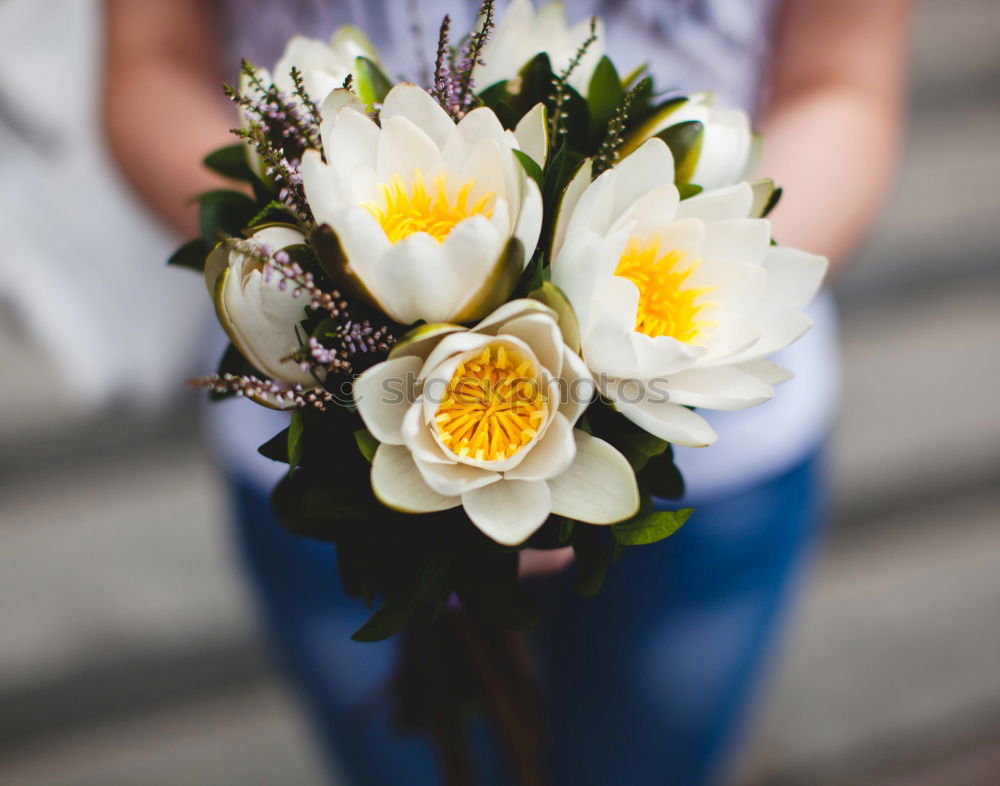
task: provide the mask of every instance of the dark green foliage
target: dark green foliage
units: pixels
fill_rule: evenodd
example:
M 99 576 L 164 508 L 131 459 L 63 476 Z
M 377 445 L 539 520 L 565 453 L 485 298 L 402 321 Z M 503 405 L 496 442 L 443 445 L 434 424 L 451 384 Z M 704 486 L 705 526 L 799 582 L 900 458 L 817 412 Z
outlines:
M 210 247 L 225 237 L 239 234 L 259 211 L 254 200 L 242 193 L 229 190 L 215 190 L 200 195 L 197 199 L 200 206 L 199 219 L 202 240 Z
M 205 262 L 210 249 L 209 245 L 201 238 L 197 238 L 184 244 L 169 258 L 167 264 L 169 265 L 187 268 L 203 273 Z
M 202 160 L 205 167 L 229 179 L 242 182 L 254 182 L 256 179 L 247 162 L 248 148 L 243 142 L 216 149 Z

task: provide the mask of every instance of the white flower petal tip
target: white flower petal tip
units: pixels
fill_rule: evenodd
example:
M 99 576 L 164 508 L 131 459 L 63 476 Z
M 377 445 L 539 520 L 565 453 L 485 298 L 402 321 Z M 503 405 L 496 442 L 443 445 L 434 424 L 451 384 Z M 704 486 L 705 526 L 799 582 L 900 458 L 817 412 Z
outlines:
M 565 472 L 548 482 L 552 501 L 552 512 L 573 519 L 593 524 L 611 524 L 628 519 L 639 510 L 640 498 L 637 483 L 633 470 L 625 457 L 608 443 L 576 429 L 573 434 L 576 445 L 576 455 L 572 464 Z
M 522 117 L 515 127 L 514 132 L 520 150 L 532 158 L 539 167 L 545 168 L 548 146 L 548 128 L 547 111 L 544 104 L 538 103 Z
M 514 480 L 503 480 L 462 494 L 462 504 L 471 521 L 486 535 L 498 543 L 511 546 L 519 545 L 539 529 L 548 517 L 551 509 L 551 497 L 548 485 L 542 481 Z
M 401 446 L 384 444 L 379 446 L 372 461 L 371 480 L 373 492 L 380 503 L 391 509 L 406 513 L 428 513 L 451 509 L 462 503 L 459 497 L 449 497 L 435 492 L 423 479 L 409 450 Z

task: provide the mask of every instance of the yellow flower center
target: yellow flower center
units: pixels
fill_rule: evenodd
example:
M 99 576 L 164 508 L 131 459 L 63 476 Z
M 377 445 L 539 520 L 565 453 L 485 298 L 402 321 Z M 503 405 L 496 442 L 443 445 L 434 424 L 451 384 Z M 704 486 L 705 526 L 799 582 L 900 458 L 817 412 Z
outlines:
M 480 354 L 459 364 L 447 386 L 435 416 L 436 433 L 443 445 L 457 457 L 490 461 L 510 458 L 531 441 L 548 413 L 545 398 L 536 381 L 531 361 L 503 345 L 486 346 Z
M 704 319 L 704 312 L 716 304 L 700 300 L 703 296 L 715 290 L 714 286 L 696 288 L 685 286 L 687 280 L 700 264 L 697 260 L 688 265 L 682 265 L 685 255 L 675 250 L 660 253 L 659 239 L 643 240 L 631 238 L 617 265 L 615 275 L 628 279 L 636 285 L 640 294 L 635 330 L 651 337 L 670 336 L 684 343 L 697 343 L 707 330 L 715 326 L 715 322 Z
M 390 242 L 394 244 L 417 232 L 425 232 L 441 243 L 459 222 L 474 215 L 492 216 L 493 209 L 490 202 L 494 194 L 490 192 L 482 195 L 470 203 L 470 194 L 475 182 L 471 179 L 459 188 L 453 200 L 449 199 L 447 192 L 447 178 L 442 174 L 434 178 L 433 191 L 429 190 L 420 169 L 416 169 L 409 187 L 399 175 L 394 175 L 389 184 L 380 184 L 382 203 L 368 202 L 363 205 L 379 222 Z

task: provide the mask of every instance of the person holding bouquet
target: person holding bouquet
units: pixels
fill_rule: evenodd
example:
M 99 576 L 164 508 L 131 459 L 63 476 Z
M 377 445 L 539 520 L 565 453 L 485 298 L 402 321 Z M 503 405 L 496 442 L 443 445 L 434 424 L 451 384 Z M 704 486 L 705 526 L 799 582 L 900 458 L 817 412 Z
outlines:
M 532 576 L 546 612 L 533 640 L 550 734 L 543 753 L 554 784 L 710 784 L 718 781 L 731 757 L 825 508 L 823 447 L 833 419 L 837 381 L 835 320 L 829 296 L 822 293 L 810 308 L 814 329 L 775 358 L 797 377 L 756 410 L 730 412 L 750 402 L 698 388 L 719 374 L 678 372 L 669 417 L 619 399 L 614 406 L 629 422 L 672 444 L 696 515 L 667 542 L 629 553 L 595 599 L 573 596 L 569 550 L 521 551 L 521 573 Z M 612 163 L 641 180 L 641 162 L 676 164 L 684 202 L 704 190 L 699 210 L 725 209 L 708 198 L 753 177 L 755 170 L 778 181 L 789 196 L 768 218 L 780 244 L 829 256 L 837 270 L 878 210 L 898 147 L 908 1 L 816 3 L 805 0 L 575 1 L 536 9 L 529 0 L 497 5 L 496 30 L 469 67 L 466 91 L 503 83 L 510 96 L 528 88 L 525 67 L 544 51 L 556 74 L 564 70 L 566 94 L 588 95 L 606 53 L 622 70 L 644 64 L 660 83 L 686 90 L 714 90 L 665 105 L 619 141 Z M 469 2 L 145 0 L 106 0 L 105 126 L 113 155 L 138 194 L 167 223 L 185 236 L 198 227 L 190 197 L 222 183 L 197 163 L 241 122 L 216 87 L 239 76 L 226 68 L 241 56 L 271 66 L 276 89 L 327 108 L 330 96 L 360 82 L 359 61 L 431 86 L 428 71 L 438 19 L 447 12 L 454 30 L 473 29 L 478 5 Z M 255 450 L 287 422 L 287 415 L 226 401 L 209 424 L 231 487 L 237 539 L 282 664 L 308 707 L 330 764 L 351 783 L 428 784 L 440 782 L 434 749 L 425 739 L 395 734 L 385 696 L 399 644 L 396 640 L 362 644 L 346 640 L 366 619 L 363 607 L 344 594 L 329 545 L 293 537 L 273 519 L 267 496 L 286 468 L 268 461 Z M 464 288 L 437 304 L 433 320 L 392 280 L 373 292 L 377 306 L 397 324 L 461 322 L 471 344 L 516 320 L 478 313 Z M 583 205 L 597 201 L 598 178 L 569 186 L 553 228 L 552 282 L 565 292 L 584 331 L 597 323 L 574 296 L 581 282 L 571 276 L 574 233 L 587 229 Z M 324 159 L 304 153 L 301 172 L 305 194 L 318 221 L 341 197 L 315 185 L 338 165 L 329 148 Z M 481 531 L 499 543 L 518 545 L 528 537 L 474 494 L 462 495 L 465 512 Z M 378 376 L 377 364 L 353 382 L 358 410 L 383 455 L 402 455 L 386 415 L 357 397 L 358 386 Z M 475 730 L 469 753 L 484 784 L 510 782 L 496 742 L 484 728 Z M 526 246 L 536 242 L 532 184 L 517 170 L 523 201 L 512 205 L 510 236 Z M 545 152 L 528 111 L 512 132 L 525 167 L 546 168 Z M 377 100 L 386 115 L 437 123 L 403 85 Z M 579 377 L 615 366 L 615 352 L 595 327 Z M 640 285 L 646 248 L 627 246 L 613 276 Z M 676 142 L 670 128 L 701 128 L 697 151 L 683 157 L 651 138 Z M 294 361 L 257 354 L 254 367 L 296 385 Z M 386 186 L 385 207 L 373 213 L 394 243 L 393 202 L 417 197 Z M 204 263 L 209 271 L 254 275 L 234 245 L 230 257 Z M 541 511 L 585 520 L 551 479 L 551 504 Z M 766 394 L 744 394 L 758 403 L 773 396 L 774 367 L 757 365 Z M 640 300 L 640 320 L 666 319 L 656 297 Z M 547 360 L 546 372 L 566 375 L 580 359 L 570 355 Z M 488 348 L 478 362 L 499 374 L 508 361 Z M 280 254 L 303 240 L 267 229 Z M 324 113 L 318 132 L 329 140 L 345 116 L 341 107 L 332 126 Z M 239 305 L 219 274 L 221 311 Z M 552 430 L 561 416 L 539 409 L 528 414 Z M 745 113 L 768 139 L 762 161 Z M 576 434 L 576 450 L 585 456 L 600 439 Z M 686 329 L 691 344 L 708 323 L 691 318 Z M 404 493 L 387 477 L 380 500 Z M 453 94 L 434 85 L 435 98 L 446 108 Z M 460 461 L 447 482 L 473 475 Z M 636 512 L 629 510 L 590 523 L 611 524 Z M 420 359 L 447 359 L 443 350 L 429 349 Z M 259 389 L 263 400 L 288 388 Z M 753 206 L 758 220 L 773 204 Z M 486 214 L 485 200 L 467 208 Z M 438 409 L 438 424 L 453 415 Z

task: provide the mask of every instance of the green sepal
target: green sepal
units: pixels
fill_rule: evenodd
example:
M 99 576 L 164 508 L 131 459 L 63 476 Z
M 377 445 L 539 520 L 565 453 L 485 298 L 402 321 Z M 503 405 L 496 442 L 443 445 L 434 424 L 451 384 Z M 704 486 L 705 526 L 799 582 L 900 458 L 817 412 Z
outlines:
M 249 166 L 247 160 L 247 146 L 241 143 L 222 147 L 208 154 L 203 160 L 203 165 L 209 169 L 231 180 L 252 183 L 257 179 Z
M 636 517 L 627 521 L 611 526 L 612 534 L 616 542 L 624 546 L 634 546 L 652 544 L 675 534 L 688 519 L 693 511 L 692 507 L 673 511 L 657 511 Z
M 186 268 L 202 273 L 204 269 L 206 260 L 210 249 L 202 238 L 196 238 L 184 244 L 171 255 L 167 262 L 168 265 Z
M 295 469 L 301 461 L 302 457 L 302 440 L 304 425 L 304 417 L 301 409 L 297 409 L 292 411 L 287 437 L 287 453 L 289 461 L 289 467 L 290 471 Z
M 368 463 L 372 462 L 376 451 L 380 443 L 367 429 L 359 429 L 354 432 L 354 438 L 360 452 Z
M 364 56 L 357 56 L 355 60 L 353 72 L 353 82 L 356 93 L 363 104 L 369 109 L 375 104 L 381 104 L 392 87 L 392 83 L 380 68 L 370 59 Z
M 525 251 L 523 243 L 516 237 L 511 236 L 504 246 L 492 270 L 480 287 L 453 317 L 454 322 L 461 323 L 474 321 L 486 316 L 508 300 L 518 284 L 524 269 L 524 259 Z
M 688 199 L 702 193 L 704 187 L 693 183 L 678 183 L 677 186 L 681 201 L 682 200 Z
M 581 346 L 579 324 L 574 311 L 568 299 L 558 287 L 549 281 L 544 281 L 540 287 L 529 293 L 528 297 L 544 304 L 550 308 L 556 313 L 557 321 L 563 337 L 564 343 L 574 352 L 579 353 Z
M 686 121 L 669 127 L 660 132 L 656 136 L 664 141 L 670 149 L 675 163 L 675 181 L 679 183 L 685 183 L 691 180 L 701 152 L 704 136 L 704 124 L 699 121 Z
M 541 190 L 544 186 L 544 174 L 542 169 L 534 159 L 526 153 L 514 148 L 513 153 L 528 176 L 532 178 L 538 185 Z

